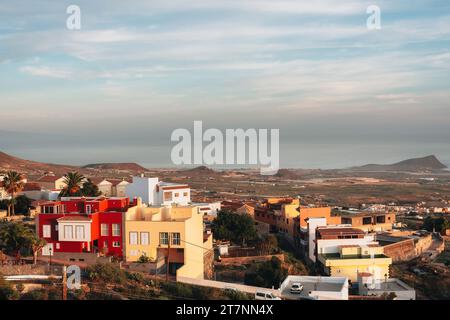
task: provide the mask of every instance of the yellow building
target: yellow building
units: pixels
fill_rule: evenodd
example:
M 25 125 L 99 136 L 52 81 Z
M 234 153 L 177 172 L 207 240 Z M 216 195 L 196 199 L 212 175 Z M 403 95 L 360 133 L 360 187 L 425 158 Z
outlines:
M 129 209 L 124 216 L 124 258 L 126 262 L 136 262 L 143 254 L 153 260 L 165 259 L 169 264 L 170 273 L 179 277 L 198 278 L 203 279 L 208 266 L 206 262 L 212 261 L 213 250 L 211 234 L 205 235 L 203 228 L 203 217 L 196 206 L 156 207 L 146 207 L 139 205 Z
M 331 216 L 331 207 L 310 207 L 302 206 L 299 199 L 287 198 L 267 198 L 260 207 L 255 208 L 254 213 L 255 220 L 269 224 L 272 232 L 281 232 L 287 234 L 292 239 L 298 236 L 301 228 L 306 232 L 307 228 L 307 219 L 313 217 L 319 217 L 326 218 L 329 224 L 335 224 L 340 223 L 340 218 Z
M 383 247 L 378 244 L 378 242 L 374 241 L 374 236 L 366 234 L 361 230 L 353 228 L 319 228 L 317 242 L 317 260 L 321 263 L 326 274 L 333 276 L 346 277 L 355 283 L 358 279 L 358 274 L 363 273 L 370 273 L 375 280 L 382 280 L 389 277 L 389 267 L 392 263 L 392 259 L 385 255 Z

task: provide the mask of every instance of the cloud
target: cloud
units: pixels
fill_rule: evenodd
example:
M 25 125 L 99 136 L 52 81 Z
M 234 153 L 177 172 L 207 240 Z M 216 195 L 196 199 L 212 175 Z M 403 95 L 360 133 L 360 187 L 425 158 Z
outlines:
M 25 66 L 20 68 L 20 72 L 35 76 L 46 77 L 62 79 L 67 79 L 71 77 L 72 73 L 72 72 L 67 70 L 56 68 L 45 66 Z

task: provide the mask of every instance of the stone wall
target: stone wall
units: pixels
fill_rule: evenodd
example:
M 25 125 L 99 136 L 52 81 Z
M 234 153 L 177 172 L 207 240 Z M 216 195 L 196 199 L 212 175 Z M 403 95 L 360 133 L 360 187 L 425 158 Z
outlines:
M 214 275 L 214 267 L 213 269 L 214 261 L 214 252 L 215 251 L 211 250 L 204 254 L 204 278 L 207 279 L 212 279 Z
M 220 262 L 216 262 L 216 265 L 223 265 L 221 266 L 230 265 L 241 265 L 250 264 L 258 262 L 270 261 L 272 258 L 274 256 L 281 260 L 281 262 L 284 262 L 284 254 L 278 254 L 274 255 L 253 256 L 245 257 L 232 257 L 226 258 L 222 257 Z
M 165 266 L 165 259 L 161 259 L 157 261 L 159 262 L 138 263 L 127 263 L 128 270 L 131 271 L 139 272 L 148 273 L 152 275 L 159 274 L 164 274 Z
M 6 265 L 0 266 L 0 274 L 5 275 L 42 275 L 47 273 L 48 271 L 48 266 L 42 265 L 23 264 L 25 265 Z
M 395 243 L 384 246 L 384 254 L 392 259 L 393 262 L 403 261 L 407 261 L 417 257 L 414 241 L 413 239 L 408 239 L 401 241 Z

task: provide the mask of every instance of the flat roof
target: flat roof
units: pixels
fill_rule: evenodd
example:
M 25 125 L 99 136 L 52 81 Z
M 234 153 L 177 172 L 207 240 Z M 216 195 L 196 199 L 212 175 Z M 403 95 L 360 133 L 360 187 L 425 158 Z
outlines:
M 63 216 L 65 217 L 58 218 L 57 221 L 77 221 L 88 222 L 92 221 L 91 218 L 83 216 Z
M 365 232 L 359 229 L 346 227 L 342 228 L 320 228 L 320 227 L 317 229 L 319 234 L 323 236 L 338 235 L 347 235 L 358 234 L 363 235 L 366 233 Z
M 362 211 L 342 210 L 334 210 L 333 213 L 339 216 L 350 217 L 369 217 L 385 215 L 390 214 L 396 214 L 393 212 L 378 212 Z
M 361 254 L 355 255 L 346 255 L 342 256 L 338 253 L 330 253 L 326 254 L 320 254 L 318 255 L 324 258 L 324 260 L 337 260 L 356 259 L 372 259 L 372 257 L 375 259 L 389 258 L 389 257 L 383 254 L 365 255 L 359 255 Z
M 309 293 L 313 291 L 330 292 L 340 292 L 344 290 L 344 285 L 347 283 L 348 279 L 343 277 L 332 277 L 310 276 L 288 276 L 283 283 L 284 288 L 281 293 L 284 298 L 295 300 L 304 297 L 310 297 Z M 299 283 L 303 284 L 303 291 L 299 294 L 294 294 L 290 293 L 290 289 L 293 283 Z

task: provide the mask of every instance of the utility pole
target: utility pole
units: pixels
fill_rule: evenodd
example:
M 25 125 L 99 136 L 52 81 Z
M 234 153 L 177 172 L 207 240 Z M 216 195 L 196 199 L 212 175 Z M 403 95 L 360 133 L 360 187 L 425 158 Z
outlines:
M 168 243 L 167 254 L 167 258 L 166 275 L 166 281 L 168 281 L 169 273 L 170 257 L 170 243 L 171 241 L 170 232 L 168 232 Z
M 62 300 L 67 300 L 67 267 L 64 265 L 62 269 Z

